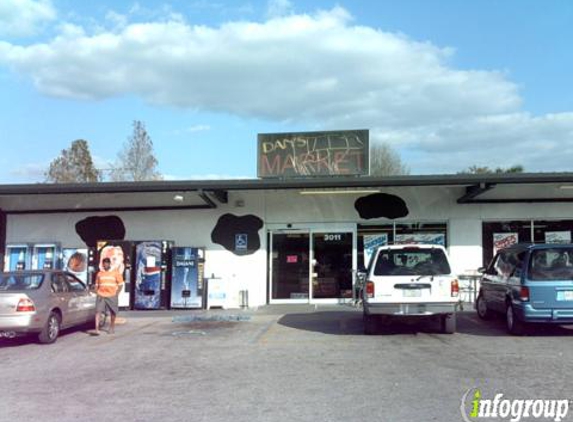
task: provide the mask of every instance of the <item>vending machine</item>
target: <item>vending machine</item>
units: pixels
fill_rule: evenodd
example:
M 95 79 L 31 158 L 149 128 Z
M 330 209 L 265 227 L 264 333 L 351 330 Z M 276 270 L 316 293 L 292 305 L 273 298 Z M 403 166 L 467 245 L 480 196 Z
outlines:
M 204 249 L 191 247 L 172 247 L 171 282 L 171 295 L 170 304 L 171 308 L 180 308 L 184 309 L 191 308 L 203 308 Z
M 134 243 L 130 241 L 118 240 L 106 240 L 104 241 L 98 241 L 95 249 L 92 253 L 93 269 L 94 272 L 93 277 L 94 282 L 97 272 L 103 270 L 102 262 L 104 258 L 109 258 L 111 262 L 111 269 L 117 271 L 122 274 L 124 282 L 124 287 L 120 290 L 118 298 L 118 307 L 126 309 L 132 309 L 132 267 L 134 248 Z
M 32 245 L 32 254 L 31 269 L 37 270 L 44 269 L 57 269 L 61 268 L 60 261 L 60 245 L 56 243 L 48 243 L 44 244 L 36 244 Z
M 166 241 L 143 241 L 141 242 L 136 242 L 135 248 L 134 305 L 134 309 L 159 309 L 166 308 L 168 304 L 167 298 L 170 268 L 170 253 L 174 242 Z
M 62 248 L 62 266 L 63 270 L 71 273 L 87 285 L 88 283 L 88 248 Z
M 31 268 L 31 256 L 32 258 L 31 246 L 27 244 L 6 244 L 6 249 L 4 267 L 4 271 L 19 271 L 29 269 Z

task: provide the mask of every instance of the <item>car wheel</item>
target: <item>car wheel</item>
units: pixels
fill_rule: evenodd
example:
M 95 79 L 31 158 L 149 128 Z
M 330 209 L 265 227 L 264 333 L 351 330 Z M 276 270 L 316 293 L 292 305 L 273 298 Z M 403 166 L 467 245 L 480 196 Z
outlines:
M 454 313 L 450 314 L 446 314 L 441 316 L 441 324 L 442 332 L 446 334 L 452 334 L 456 332 L 456 315 L 457 314 Z
M 59 335 L 60 331 L 60 326 L 61 322 L 60 317 L 58 313 L 52 311 L 49 316 L 47 322 L 38 336 L 39 342 L 43 344 L 49 344 L 54 343 Z
M 479 318 L 486 320 L 491 318 L 491 311 L 488 309 L 487 304 L 482 294 L 480 294 L 477 299 L 476 302 L 476 308 Z
M 510 334 L 515 335 L 520 335 L 524 333 L 525 327 L 525 323 L 518 318 L 516 314 L 512 305 L 508 304 L 506 311 L 506 322 L 507 330 Z
M 376 318 L 372 315 L 363 314 L 363 315 L 364 334 L 369 335 L 375 334 L 377 329 Z

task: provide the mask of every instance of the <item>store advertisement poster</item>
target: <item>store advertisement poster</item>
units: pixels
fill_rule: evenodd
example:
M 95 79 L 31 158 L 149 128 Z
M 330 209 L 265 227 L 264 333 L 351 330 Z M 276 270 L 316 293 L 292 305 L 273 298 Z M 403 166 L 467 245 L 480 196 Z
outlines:
M 202 294 L 199 283 L 199 252 L 198 248 L 184 247 L 177 247 L 172 249 L 172 279 L 171 302 L 171 307 L 176 308 L 198 308 L 202 307 Z
M 549 231 L 545 233 L 545 243 L 571 243 L 571 232 L 569 231 Z
M 388 234 L 384 233 L 383 234 L 371 235 L 363 235 L 364 251 L 364 266 L 367 267 L 372 257 L 376 251 L 378 247 L 383 246 L 388 244 Z
M 162 243 L 159 241 L 139 242 L 136 247 L 136 264 L 135 287 L 135 309 L 160 309 L 161 287 L 161 281 L 162 271 L 161 267 L 162 255 Z
M 501 249 L 508 247 L 514 244 L 518 243 L 518 233 L 514 232 L 508 233 L 493 233 L 493 249 L 494 255 Z
M 445 246 L 445 233 L 415 233 L 413 234 L 397 234 L 395 237 L 395 244 L 433 244 L 438 245 Z
M 208 287 L 207 308 L 215 307 L 219 307 L 226 308 L 227 304 L 227 288 L 226 284 L 223 279 L 217 278 L 211 278 L 208 282 Z
M 87 285 L 88 273 L 88 269 L 87 260 L 88 250 L 84 248 L 64 248 L 62 251 L 62 259 L 63 267 L 64 271 L 68 271 L 74 275 L 83 282 Z

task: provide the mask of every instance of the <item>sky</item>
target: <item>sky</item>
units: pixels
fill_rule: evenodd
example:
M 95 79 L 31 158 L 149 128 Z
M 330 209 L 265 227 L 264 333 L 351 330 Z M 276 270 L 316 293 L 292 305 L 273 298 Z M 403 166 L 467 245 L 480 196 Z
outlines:
M 370 143 L 386 143 L 397 152 L 412 174 L 454 174 L 471 166 L 508 167 L 521 164 L 527 172 L 573 171 L 573 2 L 565 0 L 306 0 L 232 1 L 182 0 L 150 1 L 0 0 L 0 184 L 43 182 L 50 162 L 77 139 L 86 139 L 97 167 L 107 172 L 131 134 L 134 120 L 143 121 L 152 140 L 160 171 L 166 180 L 257 178 L 257 133 L 369 129 Z

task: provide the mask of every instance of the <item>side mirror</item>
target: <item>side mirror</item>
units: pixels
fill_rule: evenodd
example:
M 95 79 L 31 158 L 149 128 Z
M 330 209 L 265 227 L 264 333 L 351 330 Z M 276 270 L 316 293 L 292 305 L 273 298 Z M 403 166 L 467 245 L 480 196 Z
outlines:
M 487 268 L 485 267 L 481 267 L 477 269 L 478 272 L 482 274 L 484 274 L 486 272 Z

